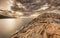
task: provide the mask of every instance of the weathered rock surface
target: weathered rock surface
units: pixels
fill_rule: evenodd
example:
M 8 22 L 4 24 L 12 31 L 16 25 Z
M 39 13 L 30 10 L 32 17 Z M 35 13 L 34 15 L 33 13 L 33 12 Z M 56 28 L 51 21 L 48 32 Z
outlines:
M 20 31 L 12 35 L 10 38 L 60 38 L 60 28 L 59 30 L 60 26 L 60 14 L 52 13 L 44 13 L 42 14 L 33 20 L 28 24 L 23 27 Z

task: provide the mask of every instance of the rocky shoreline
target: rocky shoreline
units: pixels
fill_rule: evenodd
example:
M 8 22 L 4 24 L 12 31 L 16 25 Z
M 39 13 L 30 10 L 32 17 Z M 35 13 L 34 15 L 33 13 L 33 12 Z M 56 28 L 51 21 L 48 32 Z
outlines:
M 50 37 L 50 38 L 60 38 L 60 32 L 59 32 L 60 30 L 59 28 L 60 28 L 60 26 L 59 26 L 60 24 L 56 23 L 60 21 L 57 21 L 57 20 L 60 20 L 60 14 L 55 14 L 55 13 L 44 13 L 42 14 L 30 22 L 29 24 L 25 25 L 25 27 L 22 28 L 19 32 L 17 32 L 17 33 L 12 35 L 11 38 L 49 38 Z M 58 19 L 56 20 L 56 19 Z M 57 21 L 57 22 L 56 21 Z

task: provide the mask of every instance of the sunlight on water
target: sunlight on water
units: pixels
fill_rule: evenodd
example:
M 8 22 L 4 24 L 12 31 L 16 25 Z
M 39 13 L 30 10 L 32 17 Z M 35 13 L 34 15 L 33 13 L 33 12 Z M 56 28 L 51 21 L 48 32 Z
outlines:
M 11 21 L 11 19 L 7 19 L 5 24 L 8 26 L 6 26 L 7 30 L 11 30 L 15 28 L 15 24 L 13 23 L 16 22 L 12 19 Z
M 1 29 L 3 33 L 5 30 L 5 33 L 9 33 L 14 31 L 15 30 L 21 25 L 23 20 L 21 19 L 1 19 L 0 22 L 0 27 L 3 27 Z
M 10 35 L 15 33 L 23 27 L 21 26 L 25 26 L 24 25 L 29 23 L 32 19 L 33 18 L 21 18 L 17 19 L 11 18 L 12 19 L 8 18 L 10 19 L 0 19 L 0 36 L 2 33 L 2 37 L 4 35 L 5 36 L 6 34 L 8 38 L 8 34 L 10 37 Z

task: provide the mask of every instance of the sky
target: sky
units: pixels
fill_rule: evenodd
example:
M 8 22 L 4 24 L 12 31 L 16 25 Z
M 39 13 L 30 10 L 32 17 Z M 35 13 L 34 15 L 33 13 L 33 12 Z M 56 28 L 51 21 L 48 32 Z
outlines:
M 10 10 L 10 6 L 11 4 L 9 0 L 0 0 L 0 9 L 5 10 Z

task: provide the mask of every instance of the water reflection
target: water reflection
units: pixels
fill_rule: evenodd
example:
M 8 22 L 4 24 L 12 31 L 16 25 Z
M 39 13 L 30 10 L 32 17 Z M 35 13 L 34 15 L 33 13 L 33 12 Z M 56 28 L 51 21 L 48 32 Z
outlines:
M 0 38 L 2 34 L 2 36 L 8 36 L 14 33 L 18 30 L 21 29 L 22 26 L 29 23 L 33 18 L 20 18 L 16 19 L 12 18 L 13 19 L 0 19 Z

